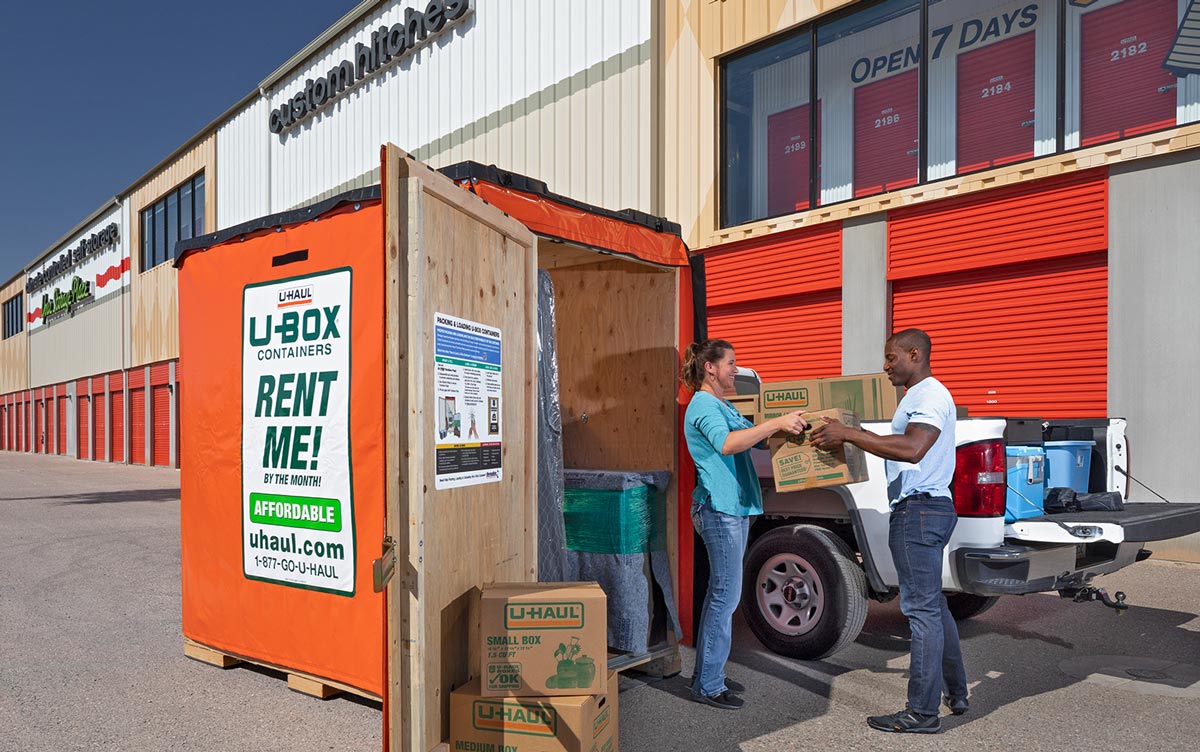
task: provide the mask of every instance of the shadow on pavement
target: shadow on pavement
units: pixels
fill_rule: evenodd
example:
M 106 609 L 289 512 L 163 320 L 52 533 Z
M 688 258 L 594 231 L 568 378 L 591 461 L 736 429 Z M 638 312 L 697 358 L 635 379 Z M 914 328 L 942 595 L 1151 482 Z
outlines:
M 0 497 L 0 501 L 39 501 L 56 502 L 61 505 L 94 504 L 108 504 L 134 502 L 161 502 L 180 501 L 180 488 L 176 488 L 140 489 L 113 491 L 98 491 L 83 493 L 51 496 L 6 498 Z

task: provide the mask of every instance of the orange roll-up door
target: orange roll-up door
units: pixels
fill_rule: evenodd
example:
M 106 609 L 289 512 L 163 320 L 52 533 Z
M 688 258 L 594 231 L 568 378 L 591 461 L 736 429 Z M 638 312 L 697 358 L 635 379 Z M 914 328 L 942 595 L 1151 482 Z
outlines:
M 765 381 L 837 375 L 841 374 L 841 225 L 833 223 L 810 229 L 771 235 L 710 250 L 705 255 L 709 337 L 729 340 L 733 344 L 739 364 L 755 369 Z
M 974 415 L 1031 416 L 1050 418 L 1103 417 L 1107 412 L 1107 184 L 1105 171 L 1092 171 L 977 194 L 892 213 L 889 222 L 888 276 L 893 286 L 893 331 L 914 327 L 926 330 L 933 340 L 932 371 Z
M 159 363 L 151 366 L 150 372 L 151 408 L 152 412 L 151 425 L 152 436 L 151 441 L 151 461 L 154 466 L 169 466 L 170 436 L 170 390 L 168 386 L 169 376 L 169 363 Z
M 109 419 L 111 427 L 111 461 L 116 462 L 125 462 L 124 439 L 124 374 L 119 371 L 109 375 L 110 394 L 109 407 Z
M 65 385 L 59 385 L 57 390 L 56 405 L 57 424 L 56 431 L 56 447 L 58 455 L 63 455 L 67 454 L 67 433 L 69 401 L 65 393 Z
M 76 382 L 77 444 L 77 459 L 90 459 L 90 405 L 87 393 L 87 379 Z
M 152 428 L 153 434 L 152 464 L 159 466 L 168 466 L 170 462 L 170 389 L 166 385 L 152 386 L 152 394 L 153 424 Z
M 925 330 L 933 340 L 932 372 L 951 390 L 957 404 L 968 406 L 971 415 L 1033 416 L 1045 418 L 1093 418 L 1107 415 L 1107 254 L 1096 254 L 1031 263 L 1023 268 L 995 268 L 938 277 L 896 282 L 893 293 L 894 330 L 917 327 Z
M 95 449 L 94 453 L 96 461 L 104 461 L 108 459 L 105 446 L 106 401 L 104 395 L 104 377 L 97 377 L 92 379 L 92 416 L 95 439 L 94 445 Z

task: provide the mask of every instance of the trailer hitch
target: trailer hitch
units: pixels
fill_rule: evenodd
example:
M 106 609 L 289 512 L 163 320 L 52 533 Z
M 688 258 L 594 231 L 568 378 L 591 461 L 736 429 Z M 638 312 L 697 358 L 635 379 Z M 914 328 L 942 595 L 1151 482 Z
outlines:
M 1094 601 L 1101 601 L 1105 606 L 1115 609 L 1119 616 L 1130 607 L 1126 602 L 1126 596 L 1124 592 L 1118 591 L 1111 598 L 1105 589 L 1089 586 L 1073 588 L 1065 588 L 1059 591 L 1060 598 L 1071 598 L 1074 602 L 1079 603 Z

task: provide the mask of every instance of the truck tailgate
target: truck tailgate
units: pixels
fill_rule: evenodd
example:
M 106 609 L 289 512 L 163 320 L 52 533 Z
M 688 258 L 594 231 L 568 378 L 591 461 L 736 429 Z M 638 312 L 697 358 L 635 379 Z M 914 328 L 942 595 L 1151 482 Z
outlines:
M 1064 533 L 1063 526 L 1076 530 L 1081 537 L 1111 538 L 1111 535 L 1100 535 L 1101 531 L 1111 531 L 1116 525 L 1122 529 L 1124 542 L 1146 542 L 1177 538 L 1200 531 L 1200 504 L 1154 503 L 1126 503 L 1123 511 L 1064 513 L 1024 519 L 1006 527 L 1006 536 L 1028 541 L 1060 542 Z

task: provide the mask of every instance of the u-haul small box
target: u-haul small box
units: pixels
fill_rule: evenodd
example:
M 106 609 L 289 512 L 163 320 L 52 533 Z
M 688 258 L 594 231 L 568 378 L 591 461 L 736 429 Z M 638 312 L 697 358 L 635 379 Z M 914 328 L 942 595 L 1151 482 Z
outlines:
M 865 454 L 862 449 L 847 443 L 833 451 L 819 450 L 811 444 L 811 429 L 796 437 L 773 436 L 768 443 L 770 450 L 776 491 L 794 491 L 860 482 L 868 479 Z M 844 410 L 833 409 L 807 413 L 802 416 L 814 427 L 821 425 L 821 417 L 831 417 L 849 426 L 860 427 L 857 414 Z
M 482 693 L 486 696 L 541 696 L 604 695 L 607 691 L 607 608 L 605 592 L 595 583 L 498 583 L 483 587 L 481 599 Z
M 487 697 L 480 691 L 479 678 L 452 692 L 450 700 L 450 735 L 449 748 L 454 752 L 619 752 L 618 681 L 616 671 L 607 675 L 607 694 L 600 696 L 575 696 L 540 698 L 518 697 Z

